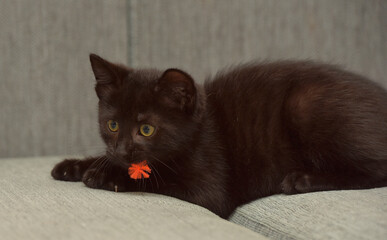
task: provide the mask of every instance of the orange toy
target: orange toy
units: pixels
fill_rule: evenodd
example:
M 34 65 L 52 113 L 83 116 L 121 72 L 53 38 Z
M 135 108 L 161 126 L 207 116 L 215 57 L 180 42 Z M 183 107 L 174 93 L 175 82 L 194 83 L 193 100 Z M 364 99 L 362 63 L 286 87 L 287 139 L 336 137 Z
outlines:
M 149 178 L 149 174 L 151 173 L 151 170 L 148 165 L 146 160 L 143 161 L 137 164 L 131 164 L 131 165 L 128 170 L 128 172 L 130 176 L 132 179 L 136 179 Z

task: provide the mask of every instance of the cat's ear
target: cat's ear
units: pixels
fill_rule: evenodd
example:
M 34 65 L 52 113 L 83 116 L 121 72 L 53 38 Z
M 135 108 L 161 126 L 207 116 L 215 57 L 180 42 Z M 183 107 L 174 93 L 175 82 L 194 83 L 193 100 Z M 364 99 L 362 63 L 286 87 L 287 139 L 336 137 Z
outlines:
M 178 69 L 168 69 L 163 73 L 156 86 L 155 90 L 159 97 L 160 102 L 168 107 L 173 108 L 179 109 L 188 113 L 192 113 L 194 109 L 195 105 L 196 97 L 196 89 L 194 81 L 190 75 Z
M 102 58 L 95 54 L 90 54 L 90 61 L 93 72 L 97 83 L 96 86 L 96 91 L 99 98 L 109 95 L 114 89 L 119 87 L 123 79 L 129 74 L 130 70 L 122 65 L 114 64 Z

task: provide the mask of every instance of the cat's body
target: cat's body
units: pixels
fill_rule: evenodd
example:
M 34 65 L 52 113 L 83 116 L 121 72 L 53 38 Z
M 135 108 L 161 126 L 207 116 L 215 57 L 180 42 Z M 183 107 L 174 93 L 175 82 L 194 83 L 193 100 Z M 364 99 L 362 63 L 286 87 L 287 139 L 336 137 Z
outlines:
M 331 66 L 305 62 L 294 62 L 288 61 L 263 64 L 251 64 L 240 66 L 228 72 L 221 73 L 201 86 L 195 84 L 189 75 L 179 70 L 173 69 L 162 72 L 155 70 L 131 70 L 108 62 L 92 54 L 91 61 L 97 81 L 96 91 L 100 99 L 99 103 L 101 134 L 107 145 L 107 155 L 82 161 L 68 160 L 58 164 L 52 171 L 53 178 L 70 181 L 83 181 L 90 187 L 122 191 L 146 191 L 159 193 L 179 198 L 205 207 L 224 218 L 228 217 L 237 206 L 258 198 L 279 193 L 289 194 L 338 189 L 356 189 L 387 186 L 387 91 L 360 76 L 343 71 Z M 135 180 L 129 178 L 128 167 L 132 162 L 148 160 L 152 172 L 149 179 Z M 143 122 L 155 126 L 155 133 L 147 138 L 138 134 L 138 129 Z M 105 123 L 113 118 L 120 126 L 119 132 L 110 132 Z

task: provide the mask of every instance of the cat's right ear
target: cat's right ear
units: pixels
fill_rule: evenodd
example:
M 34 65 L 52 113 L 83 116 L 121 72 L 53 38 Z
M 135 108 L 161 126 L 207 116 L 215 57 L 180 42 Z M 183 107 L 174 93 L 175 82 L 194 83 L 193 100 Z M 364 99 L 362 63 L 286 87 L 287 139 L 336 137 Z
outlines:
M 167 69 L 162 75 L 154 89 L 159 98 L 159 100 L 164 106 L 181 110 L 191 114 L 194 112 L 196 99 L 196 89 L 194 81 L 190 75 L 178 69 Z
M 114 90 L 118 88 L 125 77 L 129 74 L 130 70 L 127 68 L 121 65 L 114 64 L 106 60 L 95 54 L 90 54 L 90 61 L 93 72 L 97 83 L 95 88 L 97 95 L 100 99 L 109 96 Z

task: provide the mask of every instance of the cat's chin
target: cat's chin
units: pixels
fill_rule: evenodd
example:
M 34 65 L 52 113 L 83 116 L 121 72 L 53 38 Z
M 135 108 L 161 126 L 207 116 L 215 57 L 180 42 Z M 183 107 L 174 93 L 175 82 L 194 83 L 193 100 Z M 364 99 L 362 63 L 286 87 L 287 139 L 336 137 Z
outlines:
M 132 164 L 130 163 L 121 157 L 115 155 L 107 151 L 106 154 L 106 155 L 109 160 L 110 161 L 114 164 L 121 167 L 126 168 L 127 168 Z
M 125 168 L 129 168 L 131 165 L 131 163 L 123 162 L 124 161 L 117 159 L 112 160 L 119 166 Z
M 115 164 L 124 168 L 128 168 L 134 164 L 138 164 L 148 160 L 144 159 L 132 160 L 127 160 L 127 159 L 121 156 L 117 156 L 108 152 L 107 151 L 106 155 L 110 161 L 114 162 Z

